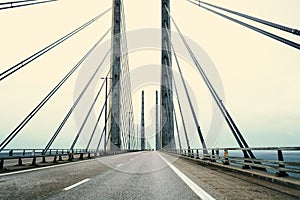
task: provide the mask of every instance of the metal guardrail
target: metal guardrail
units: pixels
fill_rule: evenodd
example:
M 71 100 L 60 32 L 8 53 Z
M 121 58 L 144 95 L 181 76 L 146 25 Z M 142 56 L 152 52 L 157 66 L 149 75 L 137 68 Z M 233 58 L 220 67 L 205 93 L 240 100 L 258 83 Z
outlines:
M 290 174 L 297 177 L 300 177 L 300 147 L 257 147 L 253 148 L 226 148 L 186 149 L 178 149 L 172 152 L 180 155 L 198 159 L 208 160 L 212 162 L 216 162 L 221 163 L 225 165 L 230 165 L 239 166 L 245 169 L 251 169 L 262 170 L 274 173 L 278 176 L 282 177 Z M 249 158 L 245 158 L 242 153 L 242 151 L 252 150 L 256 156 L 256 159 Z M 205 154 L 205 149 L 209 153 Z
M 130 152 L 127 150 L 114 151 L 110 151 L 91 149 L 88 150 L 84 149 L 76 149 L 72 150 L 68 149 L 50 149 L 46 152 L 45 153 L 43 149 L 5 149 L 0 152 L 0 170 L 4 170 L 4 164 L 5 160 L 10 160 L 14 159 L 18 160 L 18 161 L 17 165 L 21 166 L 23 165 L 22 160 L 23 159 L 28 159 L 32 158 L 32 165 L 37 165 L 36 160 L 38 158 L 42 158 L 42 163 L 46 163 L 46 157 L 53 157 L 53 162 L 55 163 L 59 161 L 63 161 L 63 156 L 68 156 L 68 160 L 71 161 L 73 160 L 75 155 L 79 155 L 79 159 L 84 159 L 85 154 L 88 158 L 92 158 L 92 153 L 94 157 L 105 156 L 118 154 Z

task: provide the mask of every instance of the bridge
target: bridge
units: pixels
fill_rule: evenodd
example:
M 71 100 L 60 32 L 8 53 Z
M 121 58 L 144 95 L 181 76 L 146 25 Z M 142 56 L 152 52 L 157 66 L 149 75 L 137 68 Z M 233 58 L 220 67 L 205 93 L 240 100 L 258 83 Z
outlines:
M 152 1 L 93 0 L 88 2 L 65 0 L 23 0 L 0 3 L 0 16 L 2 23 L 0 78 L 1 103 L 0 128 L 0 199 L 300 199 L 300 178 L 299 113 L 297 107 L 300 100 L 297 91 L 299 87 L 298 75 L 300 36 L 297 7 L 300 3 L 290 1 L 279 6 L 273 3 L 255 1 L 244 3 L 216 1 L 183 0 L 173 1 L 168 0 Z M 271 8 L 279 10 L 274 15 Z

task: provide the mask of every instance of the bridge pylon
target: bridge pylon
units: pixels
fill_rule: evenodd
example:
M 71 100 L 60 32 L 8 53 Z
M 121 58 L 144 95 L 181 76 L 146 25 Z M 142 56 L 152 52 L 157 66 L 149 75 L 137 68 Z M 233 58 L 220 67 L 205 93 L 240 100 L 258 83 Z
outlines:
M 173 109 L 174 111 L 173 103 L 172 80 L 172 69 L 171 46 L 171 35 L 168 34 L 168 30 L 170 33 L 170 17 L 168 13 L 167 9 L 170 10 L 170 0 L 162 0 L 162 36 L 161 34 L 162 40 L 162 44 L 161 67 L 161 91 L 160 93 L 161 97 L 160 101 L 161 107 L 160 117 L 161 137 L 161 147 L 167 149 L 175 149 L 174 132 L 174 128 Z
M 112 94 L 110 100 L 111 109 L 111 113 L 109 121 L 110 127 L 110 134 L 109 145 L 108 149 L 113 150 L 119 150 L 121 145 L 121 132 L 120 127 L 121 117 L 120 113 L 121 93 L 121 86 L 120 82 L 121 70 L 121 22 L 121 14 L 122 0 L 113 0 L 113 14 L 112 47 L 112 62 L 111 69 L 112 67 L 111 73 L 112 81 L 111 79 Z

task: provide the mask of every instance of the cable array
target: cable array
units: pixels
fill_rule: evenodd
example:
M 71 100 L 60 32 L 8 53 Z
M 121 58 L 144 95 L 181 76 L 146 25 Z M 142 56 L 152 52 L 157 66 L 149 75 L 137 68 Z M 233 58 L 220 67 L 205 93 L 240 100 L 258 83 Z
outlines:
M 66 82 L 68 80 L 87 58 L 103 40 L 107 34 L 111 31 L 110 27 L 104 34 L 92 47 L 77 63 L 62 79 L 43 99 L 23 120 L 2 142 L 0 145 L 0 152 L 12 141 L 29 122 L 38 112 L 50 99 Z M 36 53 L 24 60 L 2 73 L 0 75 L 0 80 L 2 80 L 15 72 L 31 62 L 40 56 L 51 50 L 53 48 L 66 40 L 75 34 L 91 24 L 98 19 L 100 19 L 104 14 L 108 12 L 111 8 L 110 8 L 96 17 L 91 20 L 60 39 L 53 43 Z M 44 149 L 43 153 L 46 153 L 54 141 L 73 111 L 80 100 L 93 79 L 99 70 L 101 66 L 101 64 L 96 70 L 75 102 L 54 134 Z M 104 59 L 108 56 L 110 50 L 109 50 Z
M 198 61 L 194 54 L 183 35 L 172 16 L 170 14 L 169 10 L 167 10 L 174 25 L 179 34 L 180 37 L 191 57 L 196 67 L 200 73 L 213 98 L 214 99 L 222 114 L 229 127 L 237 142 L 241 148 L 248 148 L 249 146 L 236 125 L 231 116 L 222 102 L 222 100 L 220 99 L 218 94 L 209 80 L 202 67 Z M 243 151 L 244 155 L 244 157 L 249 158 L 249 154 L 251 158 L 255 158 L 255 157 L 251 150 L 246 151 Z
M 124 4 L 122 1 L 121 12 L 121 31 L 120 35 L 121 39 L 121 74 L 120 78 L 121 94 L 121 103 L 120 107 L 121 117 L 121 127 L 122 133 L 123 149 L 128 149 L 130 144 L 134 144 L 133 141 L 137 137 L 130 137 L 130 141 L 127 140 L 129 140 L 129 136 L 131 136 L 135 134 L 134 127 L 134 117 L 132 101 L 131 84 L 130 75 L 128 51 L 127 39 L 126 28 L 126 22 L 124 8 Z M 131 149 L 136 148 L 136 146 L 131 146 Z
M 0 10 L 10 9 L 15 8 L 21 7 L 34 5 L 46 3 L 57 1 L 59 0 L 47 0 L 43 1 L 35 0 L 23 0 L 21 1 L 16 1 L 0 3 Z M 27 3 L 30 2 L 32 3 Z
M 105 14 L 112 9 L 110 8 L 100 14 L 81 26 L 71 32 L 59 39 L 49 45 L 37 52 L 25 59 L 6 70 L 0 74 L 0 81 L 1 81 L 19 70 L 36 59 L 48 52 L 52 49 L 65 41 L 74 35 L 90 25 L 94 22 L 99 19 Z
M 188 0 L 187 1 L 202 8 L 206 10 L 222 17 L 236 23 L 262 34 L 271 38 L 287 45 L 295 48 L 299 50 L 300 50 L 300 44 L 297 43 L 279 36 L 277 35 L 261 29 L 257 27 L 253 26 L 249 24 L 236 19 L 211 9 L 200 4 L 200 3 L 198 4 L 192 1 Z M 293 31 L 294 32 L 297 34 L 300 32 L 294 28 Z

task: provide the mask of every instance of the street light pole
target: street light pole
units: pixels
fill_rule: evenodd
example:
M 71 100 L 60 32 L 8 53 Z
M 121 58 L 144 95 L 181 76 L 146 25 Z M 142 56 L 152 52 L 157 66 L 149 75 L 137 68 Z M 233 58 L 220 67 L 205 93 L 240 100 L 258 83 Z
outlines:
M 139 124 L 135 124 L 137 125 L 136 136 L 136 142 L 137 144 L 136 145 L 138 146 L 138 133 L 139 131 L 138 130 Z
M 130 133 L 130 114 L 133 112 L 129 111 L 128 114 L 129 114 L 128 117 L 128 123 L 129 121 L 128 125 L 129 123 L 128 132 L 129 130 L 128 137 L 128 151 L 130 151 L 130 138 L 131 140 Z
M 108 105 L 107 107 L 108 90 L 108 86 L 107 81 L 109 79 L 113 79 L 111 78 L 110 78 L 106 76 L 107 77 L 104 77 L 100 78 L 105 80 L 105 118 L 104 137 L 105 138 L 104 141 L 104 152 L 106 152 L 107 144 L 107 139 L 106 141 L 107 133 L 107 117 L 108 119 L 107 113 L 107 109 Z

